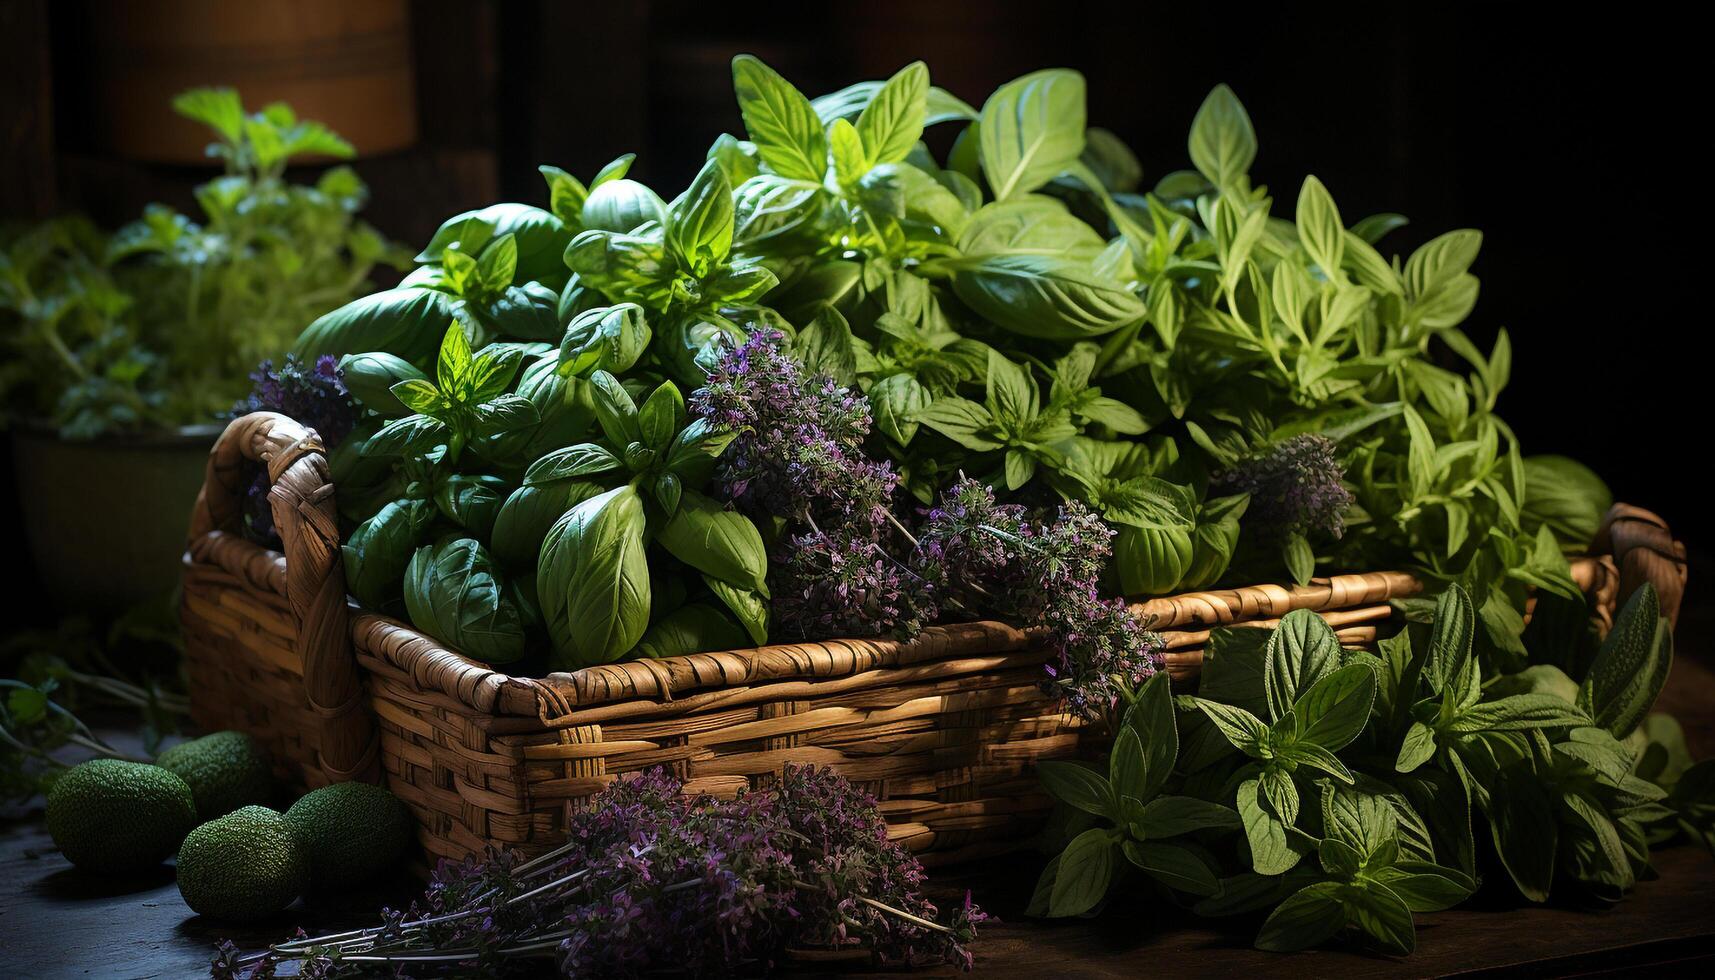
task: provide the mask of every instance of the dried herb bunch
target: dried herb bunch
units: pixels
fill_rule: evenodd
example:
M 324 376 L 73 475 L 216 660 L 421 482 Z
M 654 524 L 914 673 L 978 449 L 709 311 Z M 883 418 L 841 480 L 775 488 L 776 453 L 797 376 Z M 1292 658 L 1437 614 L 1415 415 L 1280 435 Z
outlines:
M 257 980 L 295 963 L 301 976 L 329 978 L 383 975 L 498 975 L 529 959 L 551 958 L 565 976 L 633 976 L 665 971 L 710 975 L 766 970 L 793 949 L 833 950 L 893 967 L 951 963 L 968 969 L 975 928 L 989 917 L 968 901 L 943 924 L 920 889 L 925 875 L 913 856 L 889 840 L 874 799 L 829 770 L 788 766 L 775 786 L 726 800 L 681 794 L 682 783 L 661 767 L 612 785 L 572 817 L 566 845 L 531 861 L 506 851 L 459 863 L 442 862 L 422 899 L 403 911 L 385 911 L 379 926 L 322 937 L 300 936 L 262 953 L 243 955 L 228 942 L 212 965 L 215 978 Z

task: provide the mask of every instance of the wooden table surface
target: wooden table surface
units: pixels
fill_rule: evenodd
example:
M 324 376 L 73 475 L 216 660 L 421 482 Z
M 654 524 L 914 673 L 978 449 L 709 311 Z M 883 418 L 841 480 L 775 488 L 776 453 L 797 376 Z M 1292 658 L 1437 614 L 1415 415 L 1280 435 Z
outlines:
M 1645 882 L 1619 906 L 1599 912 L 1554 906 L 1529 908 L 1492 886 L 1462 909 L 1418 916 L 1417 952 L 1399 960 L 1334 948 L 1289 955 L 1265 954 L 1250 948 L 1258 919 L 1204 920 L 1172 908 L 1136 904 L 1108 909 L 1100 918 L 1046 924 L 1021 915 L 1041 859 L 1031 853 L 996 859 L 977 866 L 937 871 L 931 884 L 938 901 L 955 902 L 965 889 L 1004 921 L 984 928 L 975 949 L 978 976 L 1098 977 L 1177 976 L 1242 976 L 1250 980 L 1280 976 L 1618 976 L 1650 971 L 1678 973 L 1715 967 L 1715 860 L 1699 848 L 1681 845 L 1657 852 L 1658 880 Z M 381 905 L 408 902 L 414 883 L 405 880 L 286 912 L 278 922 L 239 928 L 202 920 L 183 906 L 169 867 L 135 880 L 100 879 L 77 872 L 57 853 L 41 824 L 39 807 L 0 824 L 0 980 L 70 977 L 124 978 L 205 976 L 214 947 L 225 937 L 251 949 L 286 936 L 298 925 L 320 932 L 366 923 Z M 1715 679 L 1702 638 L 1715 636 L 1715 610 L 1687 610 L 1679 631 L 1679 655 L 1659 707 L 1681 718 L 1695 757 L 1715 755 Z

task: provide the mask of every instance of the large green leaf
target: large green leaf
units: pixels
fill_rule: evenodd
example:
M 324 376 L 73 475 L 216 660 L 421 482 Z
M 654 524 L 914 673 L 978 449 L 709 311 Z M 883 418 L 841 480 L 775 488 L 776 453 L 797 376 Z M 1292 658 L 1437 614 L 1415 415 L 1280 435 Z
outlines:
M 766 550 L 760 533 L 751 519 L 694 490 L 684 489 L 678 507 L 659 529 L 656 539 L 676 558 L 702 573 L 768 596 Z
M 997 201 L 1035 190 L 1077 162 L 1085 143 L 1085 83 L 1082 74 L 1064 69 L 1049 69 L 1029 74 L 999 87 L 983 105 L 979 127 L 981 167 Z
M 1002 254 L 958 260 L 952 280 L 956 295 L 977 314 L 1003 328 L 1023 336 L 1052 340 L 1076 340 L 1097 337 L 1142 320 L 1147 312 L 1143 301 L 1121 283 L 1099 276 L 1088 263 L 1065 257 L 1034 254 Z
M 340 356 L 375 351 L 385 352 L 397 356 L 419 368 L 425 368 L 433 362 L 452 317 L 449 297 L 431 289 L 399 288 L 379 292 L 355 300 L 318 318 L 307 327 L 295 342 L 293 352 L 309 363 L 324 355 Z
M 416 550 L 404 576 L 404 601 L 413 626 L 467 656 L 493 664 L 519 659 L 525 651 L 526 625 L 518 606 L 507 590 L 505 579 L 483 547 L 472 538 L 455 538 Z
M 807 99 L 785 79 L 752 55 L 738 55 L 732 63 L 735 92 L 748 133 L 760 156 L 776 174 L 789 179 L 820 182 L 827 169 L 827 144 L 823 124 Z
M 643 536 L 645 523 L 641 498 L 631 486 L 623 486 L 591 498 L 571 509 L 552 527 L 539 555 L 537 593 L 554 652 L 551 664 L 556 669 L 570 669 L 610 662 L 628 652 L 643 635 L 649 620 L 651 589 Z

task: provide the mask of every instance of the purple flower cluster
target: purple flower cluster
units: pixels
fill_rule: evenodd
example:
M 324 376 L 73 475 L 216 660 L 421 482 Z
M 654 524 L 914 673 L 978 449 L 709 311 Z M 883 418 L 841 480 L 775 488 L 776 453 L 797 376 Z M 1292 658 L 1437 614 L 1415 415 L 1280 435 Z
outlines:
M 1313 434 L 1297 435 L 1251 453 L 1229 469 L 1213 476 L 1211 494 L 1229 495 L 1248 492 L 1251 496 L 1244 527 L 1270 543 L 1278 543 L 1295 534 L 1304 535 L 1321 532 L 1337 538 L 1343 534 L 1345 513 L 1353 502 L 1352 494 L 1342 485 L 1343 470 L 1336 456 L 1336 443 L 1324 436 Z
M 823 374 L 807 375 L 803 365 L 785 349 L 785 336 L 773 329 L 760 329 L 723 357 L 707 381 L 691 398 L 692 411 L 736 433 L 733 441 L 720 458 L 718 477 L 725 495 L 753 516 L 781 517 L 810 524 L 832 533 L 848 523 L 871 529 L 883 521 L 899 479 L 889 463 L 872 461 L 861 449 L 872 423 L 868 399 Z
M 260 411 L 278 412 L 316 431 L 325 447 L 331 450 L 347 437 L 356 425 L 360 410 L 345 387 L 337 358 L 324 354 L 309 368 L 294 354 L 288 354 L 279 368 L 265 358 L 249 376 L 254 388 L 248 396 L 236 403 L 230 414 L 234 418 Z M 271 509 L 267 497 L 269 486 L 266 473 L 256 466 L 257 471 L 247 491 L 245 505 L 245 531 L 251 539 L 264 544 L 277 541 Z
M 922 894 L 923 871 L 914 857 L 889 839 L 874 800 L 829 770 L 788 766 L 775 786 L 727 800 L 681 796 L 682 784 L 660 767 L 614 784 L 570 816 L 567 843 L 545 859 L 526 862 L 510 851 L 458 863 L 442 862 L 423 898 L 406 912 L 385 912 L 382 924 L 358 936 L 359 952 L 383 953 L 402 966 L 416 961 L 458 973 L 500 974 L 526 957 L 552 954 L 566 976 L 634 976 L 664 972 L 711 975 L 766 971 L 790 949 L 817 948 L 866 952 L 878 964 L 897 967 L 952 962 L 968 969 L 976 926 L 989 918 L 967 900 L 946 925 L 930 926 L 939 912 Z M 355 976 L 363 965 L 339 958 L 323 940 L 302 940 L 280 952 L 243 958 L 227 943 L 214 962 L 217 979 L 273 977 L 276 966 L 295 961 L 307 976 Z M 327 939 L 354 942 L 349 933 Z
M 775 622 L 784 631 L 795 637 L 814 638 L 879 635 L 885 633 L 914 633 L 936 617 L 933 593 L 919 575 L 896 559 L 878 540 L 877 534 L 831 534 L 815 530 L 788 536 L 770 566 Z
M 336 446 L 348 436 L 358 420 L 359 410 L 345 386 L 337 358 L 324 354 L 308 367 L 296 354 L 288 354 L 277 369 L 272 360 L 263 360 L 249 377 L 253 384 L 250 394 L 235 405 L 231 413 L 234 418 L 260 411 L 279 412 L 316 431 L 324 444 L 330 448 Z
M 1051 520 L 1033 518 L 1022 506 L 998 504 L 991 487 L 967 478 L 953 484 L 923 522 L 913 565 L 944 592 L 960 594 L 971 608 L 1044 629 L 1055 652 L 1044 683 L 1080 715 L 1097 715 L 1119 703 L 1122 685 L 1132 691 L 1160 668 L 1161 638 L 1145 629 L 1120 599 L 1104 599 L 1099 581 L 1110 559 L 1112 530 L 1084 505 L 1073 501 L 1062 505 Z

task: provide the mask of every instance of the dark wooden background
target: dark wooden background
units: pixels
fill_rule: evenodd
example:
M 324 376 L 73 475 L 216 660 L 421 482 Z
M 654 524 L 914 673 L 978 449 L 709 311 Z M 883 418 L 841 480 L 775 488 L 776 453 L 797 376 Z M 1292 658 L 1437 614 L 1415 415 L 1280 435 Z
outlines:
M 1531 452 L 1564 452 L 1591 462 L 1623 499 L 1662 511 L 1694 549 L 1714 535 L 1696 465 L 1707 412 L 1697 349 L 1707 328 L 1701 262 L 1702 154 L 1694 150 L 1706 111 L 1691 104 L 1700 34 L 1668 12 L 1633 3 L 1600 18 L 1570 12 L 1522 16 L 1507 5 L 1186 5 L 887 0 L 832 4 L 675 0 L 598 4 L 522 0 L 412 0 L 420 141 L 414 149 L 358 163 L 375 190 L 369 218 L 401 241 L 420 244 L 445 215 L 500 199 L 543 200 L 536 164 L 549 161 L 586 176 L 619 152 L 637 151 L 635 174 L 671 195 L 691 176 L 716 133 L 738 129 L 728 65 L 734 52 L 756 52 L 812 95 L 925 58 L 936 82 L 975 102 L 1000 82 L 1037 67 L 1066 64 L 1089 76 L 1091 123 L 1113 129 L 1137 149 L 1150 179 L 1185 165 L 1184 137 L 1199 100 L 1219 80 L 1232 84 L 1257 120 L 1261 149 L 1254 172 L 1288 202 L 1306 172 L 1320 175 L 1350 220 L 1379 209 L 1403 212 L 1414 222 L 1389 242 L 1404 250 L 1447 228 L 1483 228 L 1482 296 L 1469 326 L 1482 343 L 1504 324 L 1516 339 L 1515 381 L 1501 408 Z M 189 207 L 191 186 L 207 175 L 193 168 L 149 167 L 106 157 L 92 144 L 85 4 L 0 0 L 0 221 L 79 208 L 114 226 L 154 198 Z M 6 611 L 27 617 L 37 606 L 27 588 L 9 590 Z M 12 513 L 10 473 L 0 475 L 0 513 Z

